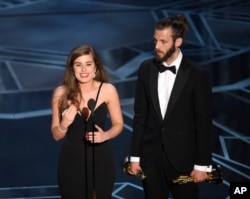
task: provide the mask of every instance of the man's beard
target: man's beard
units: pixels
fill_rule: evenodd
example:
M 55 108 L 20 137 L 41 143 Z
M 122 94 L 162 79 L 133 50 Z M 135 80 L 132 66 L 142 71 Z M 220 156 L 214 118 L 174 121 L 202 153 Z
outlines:
M 156 53 L 156 57 L 155 57 L 157 61 L 163 62 L 170 58 L 174 53 L 176 49 L 175 50 L 175 45 L 173 44 L 170 49 L 166 52 L 162 58 L 158 56 L 156 52 L 154 53 Z M 156 49 L 155 51 L 157 51 Z

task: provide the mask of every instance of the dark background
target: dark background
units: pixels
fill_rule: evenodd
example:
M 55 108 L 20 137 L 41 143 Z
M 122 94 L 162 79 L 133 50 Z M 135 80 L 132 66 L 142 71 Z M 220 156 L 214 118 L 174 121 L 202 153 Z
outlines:
M 61 82 L 66 58 L 70 50 L 78 44 L 92 44 L 99 53 L 103 61 L 111 82 L 115 85 L 120 95 L 125 125 L 123 133 L 118 137 L 111 141 L 114 151 L 117 177 L 112 198 L 138 199 L 143 198 L 142 188 L 139 179 L 124 174 L 121 169 L 121 163 L 129 152 L 133 107 L 134 89 L 138 67 L 141 61 L 153 56 L 153 32 L 155 22 L 162 17 L 179 14 L 183 14 L 188 20 L 190 31 L 186 38 L 182 51 L 211 72 L 214 99 L 213 134 L 213 163 L 221 165 L 224 176 L 223 184 L 217 185 L 201 182 L 201 199 L 220 199 L 229 198 L 229 190 L 230 182 L 249 182 L 250 166 L 250 139 L 249 135 L 250 103 L 250 2 L 245 0 L 229 0 L 225 1 L 211 0 L 178 0 L 174 1 L 166 0 L 91 0 L 0 0 L 0 198 L 60 198 L 57 188 L 56 173 L 57 160 L 61 143 L 53 140 L 50 132 L 51 118 L 50 102 L 53 89 Z

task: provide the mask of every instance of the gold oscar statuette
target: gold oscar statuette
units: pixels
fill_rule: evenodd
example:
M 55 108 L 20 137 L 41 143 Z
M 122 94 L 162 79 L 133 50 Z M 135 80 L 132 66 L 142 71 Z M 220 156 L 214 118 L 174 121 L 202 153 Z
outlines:
M 206 178 L 205 182 L 216 184 L 216 185 L 221 183 L 223 180 L 223 175 L 221 170 L 220 165 L 212 165 L 212 170 L 211 172 L 207 174 L 207 180 Z M 177 177 L 179 178 L 173 179 L 173 183 L 178 185 L 185 184 L 190 182 L 194 182 L 194 178 L 190 176 L 186 176 L 182 175 L 181 176 Z
M 136 174 L 132 173 L 130 167 L 131 169 L 130 164 L 130 159 L 128 155 L 123 161 L 122 164 L 122 168 L 123 172 L 131 176 L 135 176 L 142 180 L 146 178 L 146 177 L 143 171 L 141 170 L 135 175 Z

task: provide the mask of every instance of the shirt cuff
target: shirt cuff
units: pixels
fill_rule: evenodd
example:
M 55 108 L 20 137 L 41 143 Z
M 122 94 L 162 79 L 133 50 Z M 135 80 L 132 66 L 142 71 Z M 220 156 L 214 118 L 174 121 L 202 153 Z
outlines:
M 194 164 L 194 169 L 197 170 L 205 172 L 211 172 L 212 170 L 212 165 L 205 166 L 195 165 Z
M 140 157 L 138 157 L 130 156 L 130 162 L 140 162 Z

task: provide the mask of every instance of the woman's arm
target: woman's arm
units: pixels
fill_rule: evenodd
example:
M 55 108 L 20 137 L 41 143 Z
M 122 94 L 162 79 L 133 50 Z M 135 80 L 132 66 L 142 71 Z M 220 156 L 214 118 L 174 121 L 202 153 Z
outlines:
M 73 105 L 70 105 L 69 108 L 65 109 L 62 114 L 62 119 L 60 122 L 59 111 L 59 102 L 61 98 L 65 91 L 64 87 L 59 87 L 54 91 L 52 99 L 52 120 L 51 129 L 53 138 L 57 141 L 60 140 L 65 137 L 66 134 L 68 129 L 68 126 L 72 123 L 75 116 L 77 112 L 77 108 Z
M 123 128 L 123 120 L 121 108 L 120 103 L 120 101 L 117 90 L 116 89 L 112 84 L 106 84 L 105 87 L 106 91 L 105 92 L 105 96 L 107 96 L 106 102 L 107 102 L 108 111 L 110 116 L 111 122 L 111 128 L 108 129 L 104 134 L 104 140 L 108 140 L 114 138 L 122 132 Z

